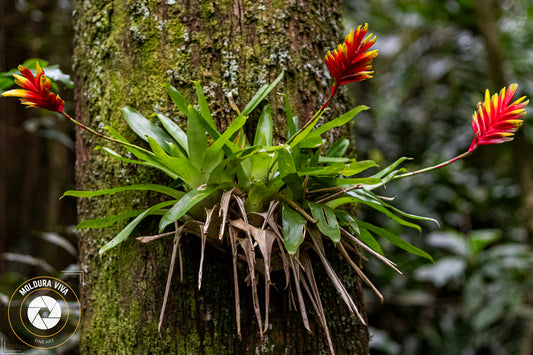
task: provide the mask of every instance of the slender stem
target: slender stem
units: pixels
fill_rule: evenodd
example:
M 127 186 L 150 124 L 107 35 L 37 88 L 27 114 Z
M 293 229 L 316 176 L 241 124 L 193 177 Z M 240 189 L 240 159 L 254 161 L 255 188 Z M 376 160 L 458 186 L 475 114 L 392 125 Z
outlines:
M 118 140 L 104 135 L 96 131 L 91 128 L 86 126 L 73 118 L 65 112 L 61 111 L 60 113 L 71 122 L 92 134 L 100 138 L 116 143 L 136 149 L 140 150 L 146 153 L 152 153 L 147 150 L 143 148 L 128 142 Z
M 319 111 L 318 111 L 307 121 L 302 129 L 302 130 L 305 129 L 310 122 L 313 122 L 314 119 L 322 114 L 326 108 L 330 101 L 333 97 L 336 92 L 339 85 L 336 83 L 335 82 L 332 88 L 330 96 L 328 98 L 322 106 Z
M 431 171 L 448 165 L 458 160 L 468 156 L 473 152 L 469 151 L 468 151 L 464 153 L 447 161 L 434 166 L 429 167 L 419 170 L 399 175 L 395 176 L 394 179 L 399 179 Z
M 329 102 L 333 96 L 330 96 L 323 105 L 319 111 L 319 113 L 323 112 L 327 106 Z

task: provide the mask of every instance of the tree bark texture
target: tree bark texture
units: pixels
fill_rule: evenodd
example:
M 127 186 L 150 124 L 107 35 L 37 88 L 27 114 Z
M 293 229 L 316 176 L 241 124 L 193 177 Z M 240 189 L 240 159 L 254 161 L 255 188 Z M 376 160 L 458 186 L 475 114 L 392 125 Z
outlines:
M 166 113 L 180 124 L 184 121 L 168 98 L 161 84 L 172 83 L 192 101 L 195 96 L 191 80 L 197 80 L 201 83 L 218 126 L 223 129 L 232 117 L 226 97 L 230 91 L 241 110 L 260 86 L 273 80 L 283 68 L 286 72 L 283 81 L 269 97 L 279 140 L 283 140 L 285 129 L 282 97 L 275 92 L 286 92 L 301 122 L 310 117 L 326 99 L 332 82 L 323 63 L 325 48 L 333 48 L 341 39 L 341 5 L 339 0 L 301 1 L 244 0 L 230 1 L 136 1 L 76 0 L 75 5 L 75 52 L 77 119 L 93 127 L 113 126 L 129 139 L 134 139 L 119 111 L 125 105 L 132 105 L 147 117 L 154 111 Z M 118 353 L 233 354 L 264 353 L 311 354 L 327 352 L 328 346 L 323 332 L 317 321 L 313 326 L 314 336 L 306 333 L 299 315 L 291 307 L 281 274 L 273 291 L 270 316 L 271 328 L 261 340 L 253 313 L 250 288 L 241 282 L 241 299 L 242 341 L 237 338 L 231 255 L 207 246 L 201 291 L 196 285 L 201 245 L 195 236 L 186 237 L 182 248 L 184 280 L 179 282 L 179 273 L 175 273 L 160 338 L 157 329 L 172 248 L 172 238 L 141 244 L 132 238 L 99 257 L 98 250 L 119 231 L 124 225 L 100 230 L 83 230 L 80 245 L 82 270 L 86 273 L 81 293 L 83 311 L 80 337 L 82 353 Z M 152 170 L 123 164 L 93 150 L 98 144 L 109 145 L 79 131 L 77 141 L 77 183 L 79 189 L 90 190 L 143 182 L 171 183 Z M 368 352 L 368 335 L 366 327 L 350 316 L 317 261 L 316 272 L 334 344 L 338 354 L 364 354 Z M 78 200 L 79 220 L 115 214 L 126 210 L 144 208 L 156 202 L 158 196 L 149 194 L 121 194 L 110 197 Z M 346 264 L 333 261 L 356 301 L 364 314 L 361 284 Z M 156 231 L 155 225 L 146 224 L 141 232 L 149 234 Z

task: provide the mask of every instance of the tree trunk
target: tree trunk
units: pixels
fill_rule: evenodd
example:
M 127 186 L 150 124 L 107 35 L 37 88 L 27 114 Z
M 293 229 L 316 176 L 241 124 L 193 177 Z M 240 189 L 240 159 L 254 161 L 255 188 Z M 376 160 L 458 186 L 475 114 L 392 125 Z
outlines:
M 154 111 L 164 112 L 181 123 L 183 119 L 169 101 L 162 84 L 171 83 L 192 100 L 194 93 L 191 80 L 200 80 L 219 128 L 225 128 L 231 116 L 226 96 L 230 91 L 241 109 L 260 86 L 273 80 L 283 68 L 286 72 L 283 83 L 274 90 L 269 99 L 279 132 L 285 132 L 281 97 L 275 92 L 286 92 L 302 122 L 310 117 L 326 99 L 331 81 L 325 73 L 323 62 L 324 48 L 333 48 L 341 37 L 340 0 L 295 1 L 155 1 L 140 0 L 121 2 L 77 0 L 75 6 L 75 51 L 77 119 L 93 127 L 112 126 L 131 140 L 134 134 L 128 130 L 120 112 L 124 105 L 132 105 L 147 117 Z M 181 354 L 308 353 L 327 352 L 328 344 L 318 322 L 312 325 L 315 335 L 306 334 L 300 316 L 290 306 L 281 277 L 271 298 L 270 330 L 260 339 L 251 301 L 251 290 L 241 283 L 242 341 L 237 337 L 231 254 L 207 247 L 201 291 L 196 287 L 200 251 L 199 242 L 193 235 L 184 241 L 183 249 L 183 283 L 175 274 L 160 338 L 157 329 L 172 248 L 172 239 L 162 239 L 144 245 L 132 238 L 99 257 L 97 250 L 120 230 L 120 226 L 100 230 L 84 230 L 80 241 L 81 266 L 86 275 L 82 289 L 81 348 L 83 353 L 177 353 Z M 79 131 L 77 142 L 77 181 L 79 189 L 90 190 L 143 182 L 171 183 L 152 170 L 121 164 L 92 149 L 99 144 L 109 145 Z M 341 354 L 364 354 L 368 352 L 367 328 L 351 317 L 321 268 L 317 267 L 318 280 L 336 351 Z M 80 220 L 113 214 L 154 204 L 154 196 L 145 194 L 121 194 L 106 198 L 80 199 L 78 206 Z M 336 268 L 364 314 L 361 285 L 345 263 L 339 263 Z M 157 229 L 146 225 L 144 232 L 152 233 Z M 277 133 L 278 140 L 283 140 L 283 133 Z

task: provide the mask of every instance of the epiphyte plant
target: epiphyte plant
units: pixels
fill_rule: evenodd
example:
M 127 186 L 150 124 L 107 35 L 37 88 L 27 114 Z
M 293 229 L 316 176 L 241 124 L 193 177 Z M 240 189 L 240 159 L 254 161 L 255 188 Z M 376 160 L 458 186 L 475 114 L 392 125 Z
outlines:
M 376 162 L 344 157 L 350 142 L 345 138 L 340 138 L 326 149 L 323 136 L 333 129 L 347 124 L 360 112 L 369 108 L 362 105 L 317 127 L 339 86 L 372 78 L 372 63 L 379 51 L 371 49 L 376 40 L 366 24 L 351 31 L 337 48 L 326 55 L 325 63 L 334 80 L 329 97 L 320 109 L 300 128 L 292 115 L 289 100 L 283 95 L 288 130 L 285 143 L 273 144 L 273 120 L 270 106 L 263 102 L 283 77 L 283 72 L 270 84 L 261 87 L 241 111 L 235 108 L 236 116 L 224 132 L 218 131 L 199 82 L 193 82 L 196 92 L 196 106 L 170 84 L 165 85 L 168 95 L 187 120 L 186 132 L 169 117 L 158 112 L 153 115 L 160 125 L 153 123 L 132 107 L 122 107 L 124 119 L 139 138 L 145 141 L 148 147 L 129 142 L 115 129 L 107 127 L 108 135 L 97 132 L 71 117 L 64 110 L 64 102 L 58 95 L 50 92 L 50 81 L 37 61 L 34 72 L 23 66 L 19 67 L 20 75 L 14 73 L 15 83 L 22 88 L 3 92 L 3 96 L 19 97 L 23 104 L 57 112 L 89 133 L 117 144 L 136 158 L 131 158 L 109 147 L 97 147 L 104 153 L 125 163 L 143 165 L 160 170 L 173 179 L 171 186 L 151 183 L 122 186 L 96 191 L 68 191 L 63 195 L 85 198 L 131 191 L 154 191 L 164 195 L 162 201 L 142 210 L 125 211 L 121 214 L 81 222 L 77 228 L 103 228 L 120 222 L 129 221 L 119 233 L 100 248 L 101 255 L 125 241 L 145 218 L 159 216 L 158 234 L 136 238 L 144 243 L 170 236 L 174 237 L 172 255 L 159 323 L 161 329 L 176 259 L 181 259 L 180 240 L 186 234 L 200 237 L 202 247 L 197 287 L 201 286 L 205 244 L 210 243 L 232 254 L 237 334 L 241 336 L 238 265 L 244 263 L 251 291 L 254 311 L 261 336 L 268 330 L 270 290 L 273 272 L 283 272 L 289 292 L 295 294 L 304 327 L 310 332 L 307 307 L 311 305 L 325 331 L 330 351 L 334 351 L 313 269 L 321 264 L 336 290 L 352 314 L 366 324 L 355 303 L 326 257 L 325 243 L 330 243 L 380 299 L 384 298 L 359 267 L 359 254 L 370 254 L 398 272 L 397 265 L 386 257 L 376 237 L 383 238 L 400 248 L 429 260 L 431 256 L 403 239 L 395 233 L 357 218 L 345 207 L 358 204 L 366 205 L 402 226 L 422 230 L 415 221 L 437 221 L 399 210 L 373 191 L 392 181 L 437 169 L 469 155 L 481 145 L 508 142 L 521 124 L 528 101 L 523 97 L 511 103 L 518 86 L 513 84 L 491 97 L 489 91 L 472 116 L 473 140 L 466 152 L 446 162 L 413 172 L 407 172 L 399 166 L 408 158 L 403 157 L 380 171 L 369 175 L 368 170 L 377 166 Z M 262 107 L 253 140 L 249 141 L 243 131 L 248 117 L 257 107 Z M 264 311 L 260 305 L 258 287 L 261 276 L 264 282 Z

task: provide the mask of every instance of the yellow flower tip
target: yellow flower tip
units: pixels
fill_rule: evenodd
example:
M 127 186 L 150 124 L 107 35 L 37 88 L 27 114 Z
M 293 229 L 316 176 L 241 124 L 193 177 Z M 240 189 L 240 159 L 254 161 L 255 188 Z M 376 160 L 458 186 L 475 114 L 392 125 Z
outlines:
M 522 97 L 516 100 L 513 104 L 514 105 L 520 104 L 525 98 L 526 100 L 526 96 L 522 96 Z M 529 104 L 529 100 L 526 101 L 522 103 L 523 106 L 527 106 Z
M 485 93 L 484 107 L 488 114 L 489 112 L 489 115 L 491 111 L 490 108 L 491 99 L 489 90 L 487 89 Z
M 522 109 L 519 109 L 512 111 L 511 110 L 508 114 L 512 115 L 516 115 L 523 116 L 527 114 L 526 110 L 523 107 Z
M 38 78 L 43 75 L 44 75 L 44 71 L 41 67 L 38 61 L 36 61 L 36 73 L 37 78 Z
M 354 33 L 353 29 L 351 29 L 349 34 L 346 35 L 345 39 L 345 43 L 348 43 L 353 44 L 354 40 Z
M 19 97 L 23 98 L 28 96 L 28 91 L 23 89 L 12 89 L 14 90 L 10 90 L 3 93 L 2 94 L 3 97 Z
M 24 82 L 28 80 L 24 77 L 20 75 L 16 74 L 12 74 L 14 78 L 17 85 L 20 85 L 17 82 L 17 80 L 21 82 Z

